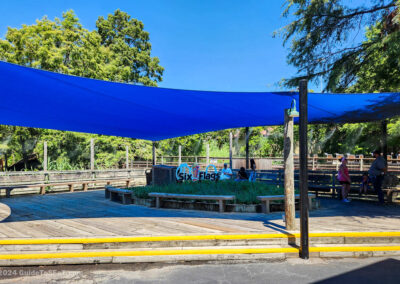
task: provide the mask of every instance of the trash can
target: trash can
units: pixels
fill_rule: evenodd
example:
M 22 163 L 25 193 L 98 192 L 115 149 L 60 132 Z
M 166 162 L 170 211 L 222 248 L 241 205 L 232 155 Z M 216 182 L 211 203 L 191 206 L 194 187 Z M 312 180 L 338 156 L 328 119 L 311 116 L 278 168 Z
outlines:
M 146 178 L 146 185 L 151 185 L 152 181 L 152 171 L 151 169 L 147 169 L 145 172 Z

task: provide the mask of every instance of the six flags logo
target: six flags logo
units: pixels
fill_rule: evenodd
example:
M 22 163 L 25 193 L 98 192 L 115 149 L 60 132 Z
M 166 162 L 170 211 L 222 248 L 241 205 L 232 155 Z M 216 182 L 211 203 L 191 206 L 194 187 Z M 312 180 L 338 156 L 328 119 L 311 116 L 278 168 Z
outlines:
M 177 168 L 176 173 L 176 180 L 179 181 L 188 181 L 209 180 L 218 180 L 220 175 L 220 174 L 215 166 L 211 164 L 207 166 L 205 171 L 199 171 L 199 166 L 197 166 L 192 169 L 193 168 L 188 165 L 189 164 L 183 163 Z M 209 173 L 209 169 L 211 166 L 214 170 L 215 171 L 213 173 Z

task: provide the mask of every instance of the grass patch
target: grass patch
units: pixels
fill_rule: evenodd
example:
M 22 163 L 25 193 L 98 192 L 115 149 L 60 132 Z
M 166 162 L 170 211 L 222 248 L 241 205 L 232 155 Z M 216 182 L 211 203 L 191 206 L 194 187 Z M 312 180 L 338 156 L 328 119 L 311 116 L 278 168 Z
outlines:
M 133 191 L 136 197 L 141 198 L 149 198 L 148 193 L 155 192 L 185 194 L 208 195 L 233 195 L 236 197 L 235 204 L 260 204 L 256 197 L 262 195 L 280 195 L 284 194 L 284 188 L 273 185 L 268 185 L 264 183 L 241 181 L 243 182 L 227 181 L 214 182 L 208 181 L 203 181 L 201 182 L 190 182 L 171 184 L 160 186 L 147 186 L 127 188 Z

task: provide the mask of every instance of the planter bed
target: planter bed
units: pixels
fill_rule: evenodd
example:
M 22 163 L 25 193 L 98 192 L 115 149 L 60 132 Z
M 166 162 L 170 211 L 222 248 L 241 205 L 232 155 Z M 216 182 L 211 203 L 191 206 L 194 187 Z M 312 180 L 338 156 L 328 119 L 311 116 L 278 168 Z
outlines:
M 218 203 L 202 202 L 191 201 L 173 200 L 167 199 L 163 201 L 163 208 L 170 209 L 196 210 L 207 211 L 213 211 L 218 212 Z M 261 213 L 262 211 L 261 204 L 226 204 L 225 212 L 248 213 Z M 145 198 L 147 199 L 141 198 L 133 197 L 133 204 L 138 205 L 149 207 L 155 207 L 155 199 Z M 280 204 L 271 204 L 271 211 L 276 212 L 284 212 L 284 204 Z M 319 208 L 319 203 L 318 201 L 313 204 L 313 208 Z M 296 206 L 296 210 L 299 210 L 299 205 L 297 202 Z

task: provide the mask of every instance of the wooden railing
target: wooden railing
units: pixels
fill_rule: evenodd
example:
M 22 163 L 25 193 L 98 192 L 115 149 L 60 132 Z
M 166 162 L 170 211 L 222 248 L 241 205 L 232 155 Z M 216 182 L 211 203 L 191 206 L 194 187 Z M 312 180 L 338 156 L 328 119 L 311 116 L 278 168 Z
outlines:
M 229 163 L 229 157 L 222 157 L 186 156 L 163 156 L 161 157 L 157 157 L 156 164 L 160 164 L 172 166 L 179 166 L 179 161 L 182 163 L 187 163 L 191 165 L 197 163 L 203 170 L 208 164 L 212 164 L 221 169 L 224 163 Z M 308 160 L 308 166 L 310 170 L 331 171 L 337 171 L 340 165 L 340 154 L 336 157 L 330 156 L 321 157 L 315 156 L 310 156 Z M 348 161 L 348 166 L 351 171 L 367 171 L 375 159 L 371 157 L 367 157 L 350 155 L 347 157 Z M 264 170 L 283 169 L 283 157 L 268 157 L 262 158 L 258 157 L 254 157 L 258 170 Z M 393 172 L 400 172 L 400 159 L 388 158 L 388 171 Z M 236 169 L 246 166 L 245 158 L 241 157 L 234 157 L 232 160 L 233 164 L 232 168 Z M 146 168 L 151 167 L 151 162 L 142 161 L 140 162 L 133 162 L 132 167 L 135 168 Z M 295 169 L 299 169 L 299 159 L 295 156 L 294 161 L 295 165 Z

